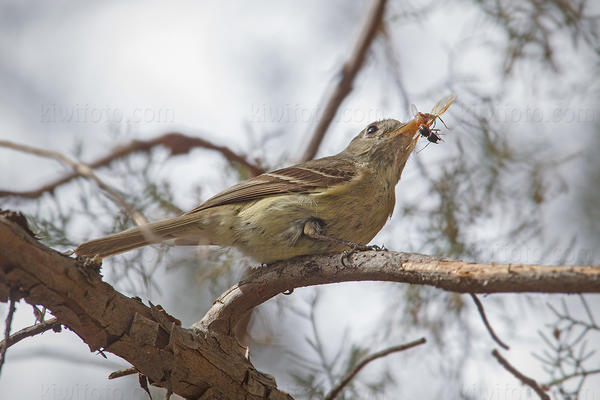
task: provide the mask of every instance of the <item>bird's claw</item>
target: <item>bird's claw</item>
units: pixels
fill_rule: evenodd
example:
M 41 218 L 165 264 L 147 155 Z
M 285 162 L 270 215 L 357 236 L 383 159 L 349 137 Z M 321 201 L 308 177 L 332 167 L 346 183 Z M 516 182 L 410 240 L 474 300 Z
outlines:
M 347 259 L 351 264 L 351 261 L 349 257 L 356 251 L 355 249 L 352 249 L 348 250 L 344 250 L 340 256 L 340 264 L 345 268 L 349 268 L 349 265 L 345 263 Z
M 354 245 L 350 249 L 343 251 L 340 257 L 340 263 L 345 269 L 352 265 L 350 257 L 355 253 L 359 251 L 387 251 L 387 247 L 386 249 L 385 246 L 371 245 L 367 246 L 361 245 Z M 349 265 L 345 262 L 347 261 L 351 264 Z

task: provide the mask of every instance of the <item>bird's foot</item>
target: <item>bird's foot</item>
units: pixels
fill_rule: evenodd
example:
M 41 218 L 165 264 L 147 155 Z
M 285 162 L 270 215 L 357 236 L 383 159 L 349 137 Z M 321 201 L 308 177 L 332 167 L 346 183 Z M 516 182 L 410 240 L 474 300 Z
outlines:
M 340 262 L 343 267 L 347 268 L 352 265 L 350 256 L 359 251 L 387 251 L 386 246 L 370 245 L 361 245 L 357 243 L 349 244 L 350 249 L 343 251 L 340 257 Z M 347 264 L 348 261 L 350 265 Z

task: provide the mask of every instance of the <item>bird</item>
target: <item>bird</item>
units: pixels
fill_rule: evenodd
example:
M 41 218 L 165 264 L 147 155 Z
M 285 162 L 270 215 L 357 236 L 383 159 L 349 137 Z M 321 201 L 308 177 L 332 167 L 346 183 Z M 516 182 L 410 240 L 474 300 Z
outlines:
M 383 227 L 394 211 L 395 203 L 395 189 L 407 161 L 419 138 L 419 125 L 432 125 L 438 116 L 455 100 L 449 97 L 436 104 L 438 112 L 431 114 L 421 114 L 432 118 L 417 118 L 405 123 L 390 118 L 369 124 L 338 154 L 301 163 L 262 174 L 239 183 L 215 195 L 197 207 L 179 216 L 155 222 L 80 244 L 74 251 L 79 256 L 104 258 L 154 243 L 168 241 L 175 245 L 182 244 L 215 245 L 235 248 L 263 265 L 299 256 L 368 249 L 367 245 Z

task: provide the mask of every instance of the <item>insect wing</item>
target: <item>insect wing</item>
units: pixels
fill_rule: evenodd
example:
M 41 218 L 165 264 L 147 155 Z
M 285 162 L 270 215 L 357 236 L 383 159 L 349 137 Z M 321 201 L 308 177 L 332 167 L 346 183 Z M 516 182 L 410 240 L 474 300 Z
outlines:
M 431 114 L 438 116 L 446 112 L 448 108 L 452 105 L 456 98 L 456 94 L 451 94 L 441 99 L 436 103 L 431 112 Z
M 415 117 L 416 117 L 419 112 L 415 104 L 411 104 L 410 107 L 410 111 L 414 118 Z

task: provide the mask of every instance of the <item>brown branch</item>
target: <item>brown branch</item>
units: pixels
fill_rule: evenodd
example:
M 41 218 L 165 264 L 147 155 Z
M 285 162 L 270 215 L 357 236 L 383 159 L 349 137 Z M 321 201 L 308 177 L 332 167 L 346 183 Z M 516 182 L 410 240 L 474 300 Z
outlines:
M 392 347 L 373 354 L 367 357 L 358 364 L 347 374 L 342 379 L 322 400 L 332 400 L 336 398 L 347 384 L 369 363 L 375 360 L 396 352 L 400 352 L 422 344 L 426 343 L 425 337 L 412 342 Z
M 0 348 L 3 348 L 3 346 L 9 347 L 15 344 L 28 337 L 31 337 L 45 332 L 49 330 L 53 330 L 56 332 L 60 332 L 61 324 L 57 318 L 53 318 L 22 329 L 14 333 L 0 343 Z
M 260 166 L 249 161 L 243 156 L 236 153 L 227 147 L 215 144 L 207 140 L 197 137 L 189 136 L 179 133 L 168 133 L 149 140 L 134 140 L 126 145 L 116 147 L 106 155 L 86 165 L 91 169 L 96 169 L 110 165 L 114 161 L 139 152 L 147 152 L 156 147 L 163 146 L 170 150 L 171 155 L 177 155 L 186 154 L 194 148 L 202 148 L 216 151 L 222 154 L 229 162 L 238 164 L 244 167 L 253 175 L 258 175 L 265 172 Z M 76 178 L 82 176 L 81 172 L 75 171 L 58 179 L 40 187 L 38 189 L 26 191 L 14 191 L 0 190 L 0 197 L 5 197 L 10 196 L 24 198 L 37 198 L 46 193 L 53 193 L 56 188 L 71 181 Z
M 242 350 L 233 338 L 201 329 L 196 331 L 181 328 L 176 320 L 168 315 L 159 307 L 147 307 L 138 300 L 124 296 L 102 281 L 100 275 L 92 269 L 84 267 L 76 261 L 42 245 L 24 231 L 21 227 L 4 216 L 0 217 L 0 301 L 6 302 L 10 298 L 24 298 L 28 303 L 44 305 L 66 326 L 83 339 L 92 351 L 110 352 L 126 360 L 150 380 L 153 385 L 163 387 L 186 398 L 269 399 L 291 399 L 288 395 L 278 390 L 272 378 L 257 371 L 244 356 Z
M 496 343 L 506 350 L 510 349 L 508 345 L 501 341 L 495 333 L 488 320 L 484 309 L 483 305 L 479 299 L 474 293 L 469 293 L 474 302 L 480 315 L 485 326 L 491 336 Z
M 72 159 L 59 152 L 36 148 L 31 146 L 15 143 L 8 141 L 0 140 L 0 147 L 4 147 L 27 153 L 36 155 L 42 157 L 54 159 L 70 166 L 79 176 L 86 177 L 94 181 L 102 190 L 108 194 L 109 198 L 119 206 L 130 216 L 137 225 L 141 226 L 147 224 L 146 220 L 140 212 L 130 205 L 120 193 L 98 177 L 88 165 L 82 163 Z
M 202 319 L 194 325 L 229 334 L 243 315 L 253 308 L 278 294 L 294 288 L 316 285 L 349 281 L 387 281 L 435 286 L 445 290 L 463 293 L 501 293 L 530 292 L 569 293 L 600 292 L 600 266 L 550 266 L 507 264 L 482 264 L 442 259 L 418 254 L 384 251 L 356 252 L 352 257 L 352 266 L 347 268 L 342 267 L 338 255 L 325 255 L 304 257 L 277 263 L 265 268 L 259 268 L 250 276 L 229 289 L 219 297 Z
M 5 358 L 8 345 L 7 345 L 10 335 L 11 327 L 15 310 L 15 299 L 11 297 L 9 301 L 9 307 L 7 315 L 5 322 L 5 338 L 0 348 L 0 373 L 5 362 Z
M 341 78 L 334 89 L 329 98 L 322 115 L 316 127 L 310 142 L 302 158 L 304 161 L 309 160 L 314 158 L 328 128 L 335 116 L 341 104 L 345 98 L 352 90 L 353 82 L 358 72 L 363 66 L 367 51 L 380 30 L 385 9 L 386 0 L 374 0 L 365 24 L 348 60 L 345 63 L 341 72 Z
M 534 379 L 528 377 L 523 374 L 510 364 L 507 360 L 502 357 L 496 349 L 492 350 L 492 354 L 504 368 L 524 384 L 528 386 L 534 390 L 542 400 L 550 400 L 550 397 Z
M 147 307 L 137 300 L 123 296 L 103 281 L 94 269 L 84 267 L 75 261 L 40 244 L 15 222 L 10 221 L 10 212 L 0 217 L 0 301 L 23 298 L 31 304 L 40 304 L 48 308 L 62 323 L 81 337 L 93 351 L 111 352 L 128 361 L 155 385 L 172 389 L 173 393 L 195 398 L 202 396 L 233 399 L 290 398 L 278 389 L 271 378 L 255 370 L 231 334 L 237 322 L 251 309 L 279 293 L 298 287 L 347 281 L 378 280 L 430 285 L 443 289 L 465 293 L 532 292 L 569 293 L 600 292 L 600 268 L 589 266 L 556 266 L 479 264 L 448 260 L 415 254 L 375 251 L 357 253 L 349 257 L 352 267 L 342 267 L 338 255 L 324 255 L 298 258 L 258 269 L 250 276 L 231 288 L 219 298 L 193 331 L 181 328 L 176 320 L 157 306 Z

